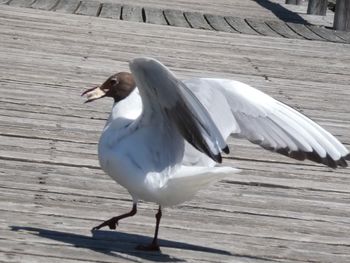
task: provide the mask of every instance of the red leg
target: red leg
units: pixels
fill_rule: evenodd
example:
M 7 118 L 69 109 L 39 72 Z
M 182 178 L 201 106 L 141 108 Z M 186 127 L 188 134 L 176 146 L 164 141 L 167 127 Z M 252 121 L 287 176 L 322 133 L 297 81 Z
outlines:
M 127 213 L 112 218 L 93 228 L 92 227 L 92 231 L 97 230 L 103 227 L 107 226 L 111 229 L 116 229 L 117 224 L 118 226 L 118 221 L 127 217 L 129 217 L 134 216 L 137 212 L 137 204 L 135 203 L 133 203 L 133 206 L 131 211 Z

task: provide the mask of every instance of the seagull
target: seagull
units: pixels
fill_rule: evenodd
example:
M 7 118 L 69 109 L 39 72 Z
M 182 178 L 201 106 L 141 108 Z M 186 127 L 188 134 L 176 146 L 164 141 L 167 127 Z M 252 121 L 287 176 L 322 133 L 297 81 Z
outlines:
M 333 168 L 346 167 L 350 156 L 349 151 L 331 134 L 307 117 L 294 109 L 262 92 L 244 83 L 228 79 L 208 78 L 197 78 L 181 81 L 163 64 L 153 58 L 139 57 L 129 62 L 130 72 L 119 72 L 109 77 L 103 84 L 86 90 L 81 94 L 87 98 L 86 102 L 91 102 L 104 97 L 110 97 L 114 99 L 112 110 L 101 135 L 98 146 L 98 155 L 101 168 L 120 185 L 126 188 L 132 197 L 133 203 L 131 211 L 105 221 L 92 229 L 94 231 L 107 226 L 111 229 L 115 229 L 121 219 L 133 216 L 137 213 L 137 202 L 141 200 L 157 203 L 159 207 L 156 216 L 156 226 L 153 241 L 148 245 L 140 245 L 137 249 L 148 250 L 159 250 L 158 237 L 159 226 L 162 215 L 162 208 L 179 204 L 192 199 L 199 190 L 218 180 L 240 171 L 232 167 L 216 165 L 222 163 L 222 153 L 229 153 L 229 148 L 226 142 L 229 136 L 246 139 L 268 150 L 299 160 L 307 159 Z

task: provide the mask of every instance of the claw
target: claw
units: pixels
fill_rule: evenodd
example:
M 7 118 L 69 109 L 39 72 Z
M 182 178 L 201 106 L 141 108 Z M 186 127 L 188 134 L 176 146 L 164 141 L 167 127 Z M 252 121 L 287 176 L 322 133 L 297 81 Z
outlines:
M 109 222 L 108 226 L 109 226 L 110 229 L 115 230 L 118 224 L 118 221 L 114 222 Z
M 118 224 L 118 220 L 114 218 L 113 218 L 111 219 L 110 219 L 97 226 L 92 228 L 92 231 L 98 230 L 103 227 L 108 226 L 110 229 L 115 230 Z

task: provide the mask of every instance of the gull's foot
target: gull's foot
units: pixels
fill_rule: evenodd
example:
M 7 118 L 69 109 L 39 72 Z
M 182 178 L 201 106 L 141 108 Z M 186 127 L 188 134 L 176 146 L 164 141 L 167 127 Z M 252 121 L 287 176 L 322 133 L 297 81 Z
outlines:
M 150 243 L 152 244 L 146 245 L 139 245 L 135 248 L 138 250 L 147 251 L 160 251 L 160 248 L 158 244 Z
M 115 217 L 114 217 L 110 219 L 97 226 L 92 228 L 92 231 L 98 230 L 103 227 L 107 226 L 111 229 L 115 230 L 117 225 L 118 225 L 118 222 L 119 218 Z

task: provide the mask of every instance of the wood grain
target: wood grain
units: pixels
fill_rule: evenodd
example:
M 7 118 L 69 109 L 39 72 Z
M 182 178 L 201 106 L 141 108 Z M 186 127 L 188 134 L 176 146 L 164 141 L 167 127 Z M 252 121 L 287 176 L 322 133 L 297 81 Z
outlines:
M 244 19 L 237 17 L 225 17 L 225 19 L 232 28 L 241 33 L 247 34 L 251 34 L 255 35 L 259 34 L 253 28 L 248 25 Z
M 56 7 L 53 8 L 53 11 L 67 13 L 74 13 L 77 9 L 80 3 L 80 0 L 60 0 L 56 6 Z
M 205 17 L 211 27 L 218 31 L 227 32 L 238 32 L 238 31 L 232 28 L 227 22 L 224 17 L 215 15 L 205 14 Z
M 33 8 L 45 10 L 51 10 L 56 5 L 58 1 L 56 0 L 37 0 L 30 6 Z
M 164 12 L 165 17 L 169 25 L 179 27 L 185 27 L 189 28 L 190 26 L 186 19 L 185 18 L 183 12 L 178 10 L 169 10 L 165 9 Z
M 9 2 L 9 5 L 19 7 L 30 7 L 31 5 L 35 0 L 11 0 L 11 2 Z
M 335 13 L 334 20 L 334 29 L 339 30 L 350 32 L 350 5 L 349 1 L 343 0 L 337 0 Z
M 120 4 L 104 3 L 102 5 L 101 11 L 99 15 L 99 16 L 104 18 L 119 19 L 121 18 L 121 6 Z
M 128 193 L 100 170 L 97 158 L 97 143 L 113 102 L 107 99 L 85 105 L 80 95 L 83 89 L 102 83 L 111 73 L 128 70 L 128 60 L 138 56 L 152 56 L 163 62 L 180 78 L 203 77 L 225 77 L 245 82 L 300 110 L 332 133 L 350 148 L 350 89 L 350 45 L 314 40 L 231 33 L 126 21 L 68 14 L 72 9 L 61 0 L 56 8 L 61 7 L 62 13 L 4 5 L 0 5 L 0 214 L 0 262 L 200 262 L 319 262 L 341 263 L 350 261 L 350 205 L 350 169 L 333 170 L 310 162 L 300 162 L 265 151 L 247 141 L 229 138 L 231 154 L 225 157 L 225 164 L 241 168 L 243 173 L 233 175 L 199 192 L 194 199 L 179 206 L 165 209 L 160 229 L 162 253 L 143 253 L 134 249 L 137 244 L 149 242 L 154 230 L 156 205 L 144 202 L 140 203 L 137 216 L 121 222 L 117 231 L 104 230 L 91 234 L 90 229 L 101 221 L 129 210 L 132 202 Z M 247 0 L 244 4 L 256 8 L 256 2 Z M 153 2 L 155 8 L 159 8 L 158 2 Z
M 203 15 L 203 14 L 196 12 L 184 12 L 184 15 L 186 19 L 192 28 L 198 29 L 213 30 L 212 28 L 205 19 Z
M 142 12 L 142 8 L 138 6 L 136 6 L 124 5 L 122 8 L 122 19 L 127 21 L 138 22 L 144 22 L 143 19 Z
M 162 25 L 167 25 L 167 22 L 164 15 L 163 10 L 155 8 L 144 7 L 146 8 L 144 8 L 146 23 L 148 23 Z
M 81 1 L 79 5 L 77 11 L 76 9 L 75 14 L 81 15 L 92 16 L 98 16 L 101 7 L 101 3 L 97 1 L 88 1 L 84 0 L 86 1 Z

